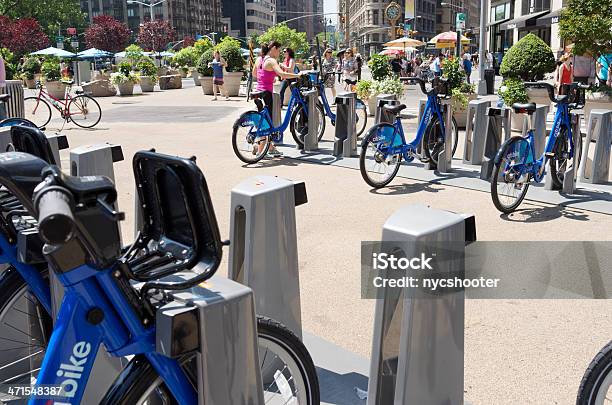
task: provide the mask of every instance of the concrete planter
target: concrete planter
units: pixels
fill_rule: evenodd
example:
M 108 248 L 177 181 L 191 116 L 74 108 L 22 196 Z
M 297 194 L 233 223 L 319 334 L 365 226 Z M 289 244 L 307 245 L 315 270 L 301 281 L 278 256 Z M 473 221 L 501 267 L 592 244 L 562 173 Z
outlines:
M 60 81 L 46 81 L 45 84 L 46 89 L 49 95 L 56 99 L 63 100 L 65 96 L 65 93 L 67 85 L 64 83 Z
M 195 86 L 201 86 L 201 82 L 200 80 L 201 78 L 200 73 L 195 70 L 193 72 L 192 70 L 191 77 L 193 78 Z M 211 89 L 210 94 L 212 94 L 212 90 Z
M 530 102 L 547 105 L 551 108 L 551 101 L 549 97 L 547 89 L 533 88 L 526 88 L 527 94 Z
M 368 108 L 368 112 L 369 116 L 375 116 L 377 105 L 377 94 L 371 94 L 367 101 Z
M 464 107 L 458 102 L 454 102 L 453 107 L 453 115 L 456 121 L 459 128 L 465 128 L 467 124 L 467 110 L 468 106 L 467 105 Z M 476 94 L 467 94 L 468 101 L 468 105 L 470 101 L 478 99 Z
M 142 92 L 153 92 L 154 90 L 155 84 L 154 80 L 150 77 L 146 76 L 140 76 L 140 85 Z
M 599 109 L 612 110 L 612 99 L 604 94 L 600 93 L 593 93 L 590 95 L 587 94 L 586 99 L 584 110 L 584 121 L 588 124 L 591 111 L 595 109 Z
M 225 90 L 227 91 L 228 96 L 234 97 L 239 95 L 241 80 L 243 73 L 241 72 L 225 72 L 223 77 Z
M 213 80 L 212 76 L 201 76 L 199 82 L 202 88 L 203 94 L 206 95 L 212 95 L 213 93 Z
M 28 89 L 35 89 L 36 87 L 36 79 L 34 78 L 32 79 L 25 79 L 25 84 Z
M 133 95 L 134 83 L 130 81 L 127 81 L 127 82 L 117 85 L 119 92 L 120 96 L 129 96 Z

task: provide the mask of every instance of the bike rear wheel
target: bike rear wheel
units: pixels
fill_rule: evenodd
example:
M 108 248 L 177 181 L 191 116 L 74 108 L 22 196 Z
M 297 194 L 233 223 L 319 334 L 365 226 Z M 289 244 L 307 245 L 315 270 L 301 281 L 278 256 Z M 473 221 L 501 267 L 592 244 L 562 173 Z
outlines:
M 78 95 L 70 101 L 67 108 L 70 119 L 78 126 L 84 128 L 91 128 L 98 124 L 101 118 L 102 112 L 100 106 L 94 98 L 86 95 Z
M 356 104 L 356 134 L 358 137 L 362 135 L 366 128 L 368 115 L 365 103 L 359 99 L 357 99 Z
M 444 149 L 445 143 L 445 135 L 442 131 L 442 127 L 438 118 L 434 116 L 434 117 L 428 124 L 425 130 L 425 134 L 423 140 L 423 148 L 426 159 L 431 161 L 437 165 L 439 153 Z M 455 119 L 453 116 L 452 121 L 451 133 L 453 138 L 452 154 L 453 158 L 457 148 L 458 140 L 458 127 Z
M 50 122 L 52 113 L 49 105 L 44 99 L 35 97 L 28 97 L 24 99 L 24 106 L 25 118 L 30 121 L 34 123 L 38 128 L 43 128 Z
M 530 146 L 524 138 L 520 137 L 516 137 L 506 144 L 502 152 L 500 161 L 495 164 L 492 175 L 491 182 L 491 194 L 494 205 L 500 211 L 506 214 L 513 212 L 522 202 L 525 197 L 529 187 L 531 176 L 529 173 L 525 173 L 525 165 L 529 163 L 530 156 Z
M 303 147 L 305 135 L 308 133 L 308 114 L 306 114 L 302 105 L 298 105 L 291 114 L 290 131 L 294 140 L 298 146 Z M 320 141 L 324 134 L 326 123 L 323 107 L 318 102 L 316 110 L 318 126 L 317 131 L 317 140 Z
M 384 187 L 390 183 L 398 173 L 400 167 L 402 154 L 398 154 L 392 155 L 387 153 L 388 149 L 394 142 L 396 137 L 400 138 L 396 133 L 394 126 L 386 123 L 382 123 L 375 126 L 370 129 L 362 142 L 359 163 L 362 177 L 367 184 L 376 189 Z
M 576 405 L 608 405 L 612 403 L 612 342 L 610 342 L 599 352 L 589 365 L 581 382 L 577 397 Z
M 235 155 L 243 162 L 249 164 L 253 164 L 258 162 L 265 157 L 270 147 L 270 136 L 256 138 L 255 134 L 257 131 L 256 125 L 260 125 L 260 121 L 262 121 L 261 115 L 255 111 L 248 111 L 240 116 L 233 125 L 232 141 L 232 145 Z
M 570 140 L 565 127 L 562 127 L 553 147 L 554 156 L 549 159 L 549 164 L 550 174 L 553 182 L 553 186 L 558 189 L 562 188 L 564 179 L 565 173 L 570 164 L 572 159 L 570 156 Z M 582 135 L 581 135 L 577 144 L 574 145 L 573 154 L 577 155 L 576 168 L 579 167 L 582 150 Z
M 320 401 L 318 379 L 314 364 L 303 343 L 290 331 L 279 323 L 268 318 L 258 317 L 257 322 L 261 368 L 263 373 L 270 374 L 276 367 L 275 380 L 268 384 L 264 383 L 264 404 L 274 404 L 318 405 Z M 177 404 L 176 402 L 153 367 L 140 356 L 136 356 L 122 373 L 101 403 L 111 405 L 143 405 L 149 403 Z M 192 377 L 196 375 L 193 371 L 194 365 L 191 358 L 183 363 L 187 375 Z M 283 385 L 287 384 L 291 391 L 292 397 L 287 398 L 286 392 L 282 395 L 277 385 L 279 382 Z

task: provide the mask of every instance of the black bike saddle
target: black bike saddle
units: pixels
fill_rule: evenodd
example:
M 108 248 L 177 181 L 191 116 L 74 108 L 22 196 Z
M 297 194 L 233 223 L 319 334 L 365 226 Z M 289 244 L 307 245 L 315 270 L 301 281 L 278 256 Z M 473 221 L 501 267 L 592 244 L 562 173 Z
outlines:
M 11 97 L 10 94 L 0 94 L 0 103 L 4 103 L 8 101 L 10 98 Z
M 401 104 L 397 105 L 385 105 L 384 104 L 383 109 L 390 113 L 395 114 L 397 114 L 406 108 L 406 105 L 404 104 Z
M 536 108 L 536 104 L 534 103 L 513 103 L 512 107 L 515 113 L 520 114 L 527 113 L 525 114 L 532 115 L 534 111 L 535 112 Z

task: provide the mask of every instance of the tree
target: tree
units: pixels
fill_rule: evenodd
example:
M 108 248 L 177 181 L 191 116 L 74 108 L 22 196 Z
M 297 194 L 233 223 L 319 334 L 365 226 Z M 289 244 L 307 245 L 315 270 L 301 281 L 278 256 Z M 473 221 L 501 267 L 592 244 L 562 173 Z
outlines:
M 25 18 L 13 20 L 5 16 L 0 16 L 0 46 L 9 49 L 18 58 L 25 54 L 45 48 L 49 45 L 49 39 L 45 34 L 37 21 L 31 18 Z
M 127 25 L 117 20 L 110 16 L 102 15 L 93 18 L 93 24 L 85 31 L 85 39 L 87 46 L 110 52 L 119 52 L 123 50 L 129 42 L 130 36 L 130 31 Z
M 561 38 L 570 41 L 574 43 L 573 54 L 578 55 L 589 54 L 597 58 L 600 55 L 609 52 L 612 48 L 612 10 L 612 0 L 569 0 L 566 8 L 562 11 L 559 21 L 559 34 Z
M 138 35 L 137 42 L 146 50 L 160 52 L 166 49 L 167 44 L 174 39 L 174 29 L 168 21 L 162 20 L 156 20 L 152 21 L 146 21 L 143 26 L 142 26 Z
M 267 44 L 273 41 L 278 41 L 284 47 L 292 48 L 296 54 L 307 54 L 309 50 L 308 42 L 305 33 L 297 31 L 288 27 L 285 23 L 281 23 L 270 28 L 264 33 L 258 37 L 259 44 Z
M 85 26 L 85 15 L 81 10 L 79 0 L 0 0 L 0 14 L 13 19 L 27 19 L 32 18 L 38 21 L 43 31 L 49 36 L 55 36 L 60 28 L 74 27 L 78 29 Z
M 500 68 L 500 74 L 505 78 L 511 77 L 515 78 L 519 78 L 525 81 L 532 81 L 539 80 L 543 77 L 545 73 L 553 72 L 556 68 L 555 59 L 551 49 L 544 41 L 537 36 L 530 33 L 525 36 L 512 46 L 504 56 Z

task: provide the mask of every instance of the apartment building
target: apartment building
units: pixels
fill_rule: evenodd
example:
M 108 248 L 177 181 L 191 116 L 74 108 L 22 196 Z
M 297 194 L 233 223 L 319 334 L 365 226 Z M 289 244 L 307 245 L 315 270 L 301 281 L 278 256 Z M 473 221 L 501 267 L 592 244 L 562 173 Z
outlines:
M 247 37 L 253 34 L 261 34 L 276 23 L 276 0 L 245 0 L 245 19 L 246 27 L 245 32 Z

